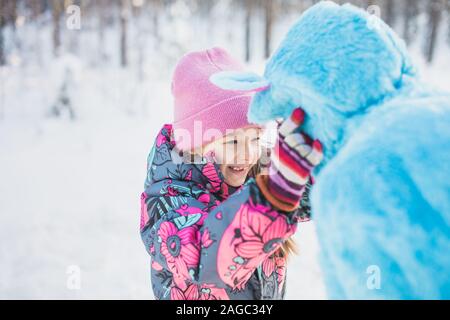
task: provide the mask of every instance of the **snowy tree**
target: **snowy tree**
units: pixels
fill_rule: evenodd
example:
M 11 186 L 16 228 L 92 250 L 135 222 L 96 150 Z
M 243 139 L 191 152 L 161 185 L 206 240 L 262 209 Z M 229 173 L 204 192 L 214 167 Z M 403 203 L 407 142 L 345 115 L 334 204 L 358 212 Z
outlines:
M 442 11 L 444 7 L 444 3 L 443 0 L 430 0 L 428 4 L 428 23 L 426 32 L 425 51 L 425 55 L 426 59 L 430 64 L 432 61 L 434 56 L 439 28 L 442 16 Z
M 411 43 L 418 30 L 417 18 L 419 14 L 419 0 L 403 0 L 404 11 L 403 9 L 404 14 L 403 37 L 408 44 Z
M 96 13 L 98 21 L 97 20 L 98 42 L 98 62 L 104 62 L 107 58 L 107 54 L 105 51 L 105 30 L 107 26 L 107 13 L 108 15 L 107 8 L 108 4 L 107 0 L 98 0 L 95 2 L 96 6 Z
M 264 39 L 264 57 L 267 58 L 270 56 L 271 52 L 271 45 L 272 31 L 274 20 L 274 1 L 272 0 L 265 0 L 264 7 L 265 18 Z
M 6 64 L 6 48 L 4 32 L 7 25 L 11 25 L 15 30 L 15 24 L 17 16 L 17 0 L 0 0 L 0 58 L 0 66 Z
M 392 27 L 393 27 L 396 20 L 396 11 L 395 13 L 396 7 L 396 3 L 399 1 L 389 0 L 384 0 L 384 10 L 382 11 L 384 14 L 382 16 L 387 24 Z
M 254 5 L 253 1 L 249 0 L 245 1 L 245 38 L 244 36 L 245 42 L 245 60 L 247 63 L 250 59 L 251 55 L 251 21 L 252 13 L 254 9 Z
M 159 21 L 159 16 L 162 10 L 162 0 L 150 0 L 150 9 L 152 13 L 152 20 L 153 36 L 155 40 L 155 44 L 159 42 L 161 39 L 160 40 Z
M 6 23 L 6 19 L 4 10 L 3 9 L 5 0 L 0 0 L 0 5 L 2 9 L 2 11 L 0 11 L 0 66 L 6 64 L 6 57 L 4 39 L 4 34 L 3 34 Z
M 447 6 L 446 4 L 447 12 L 447 24 L 448 22 L 447 31 L 447 39 L 449 46 L 450 44 L 450 0 L 447 0 Z
M 122 67 L 126 67 L 128 63 L 127 41 L 128 35 L 129 6 L 129 2 L 126 0 L 120 0 L 120 57 L 121 65 Z
M 61 16 L 64 10 L 64 5 L 63 1 L 57 0 L 52 0 L 51 5 L 52 3 L 52 10 L 53 32 L 53 49 L 54 55 L 58 55 L 59 53 L 60 48 L 61 44 Z

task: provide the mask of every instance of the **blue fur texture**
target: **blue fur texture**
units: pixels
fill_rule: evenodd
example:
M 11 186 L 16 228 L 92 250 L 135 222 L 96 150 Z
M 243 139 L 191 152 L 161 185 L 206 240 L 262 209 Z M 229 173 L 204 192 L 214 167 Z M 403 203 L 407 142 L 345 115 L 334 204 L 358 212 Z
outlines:
M 320 258 L 329 297 L 340 299 L 450 299 L 450 95 L 427 87 L 416 74 L 404 44 L 384 22 L 350 5 L 340 6 L 331 2 L 321 2 L 305 12 L 289 32 L 266 66 L 264 77 L 270 82 L 270 88 L 255 94 L 249 113 L 250 121 L 261 123 L 279 117 L 287 117 L 296 106 L 301 106 L 307 113 L 305 131 L 324 144 L 325 160 L 315 173 L 316 181 L 311 194 L 312 208 L 321 247 Z

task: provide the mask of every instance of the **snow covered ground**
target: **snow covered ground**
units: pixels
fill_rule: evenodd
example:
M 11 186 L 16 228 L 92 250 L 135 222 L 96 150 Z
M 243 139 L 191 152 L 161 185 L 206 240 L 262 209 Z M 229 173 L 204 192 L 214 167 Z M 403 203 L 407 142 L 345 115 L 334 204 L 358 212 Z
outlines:
M 170 72 L 173 66 L 162 62 L 164 57 L 156 56 L 147 57 L 145 66 L 146 76 L 138 82 L 135 71 L 112 67 L 84 65 L 74 57 L 64 56 L 62 60 L 50 62 L 43 68 L 19 65 L 0 69 L 0 299 L 45 299 L 94 299 L 152 299 L 149 258 L 140 239 L 139 230 L 140 197 L 146 172 L 146 158 L 156 133 L 163 123 L 171 122 Z M 319 248 L 313 222 L 301 224 L 296 237 L 301 252 L 288 263 L 287 299 L 325 299 L 326 295 L 317 258 Z M 66 117 L 57 119 L 46 115 L 58 92 L 62 66 L 69 66 L 75 76 L 70 95 L 75 107 L 76 121 L 71 121 Z M 450 60 L 447 48 L 441 50 L 433 66 L 427 66 L 417 53 L 414 57 L 428 83 L 450 91 Z M 258 62 L 249 67 L 260 74 L 262 63 Z M 74 286 L 79 272 L 80 287 Z M 227 47 L 226 42 L 216 44 Z

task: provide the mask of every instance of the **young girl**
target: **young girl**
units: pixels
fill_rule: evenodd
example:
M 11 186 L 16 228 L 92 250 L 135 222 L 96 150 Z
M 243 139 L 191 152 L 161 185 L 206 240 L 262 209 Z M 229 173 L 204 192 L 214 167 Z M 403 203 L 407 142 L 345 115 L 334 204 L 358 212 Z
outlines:
M 220 47 L 204 51 L 189 53 L 182 58 L 176 67 L 172 83 L 172 93 L 174 97 L 174 123 L 164 125 L 158 135 L 148 158 L 145 190 L 141 196 L 141 237 L 151 257 L 151 279 L 155 299 L 249 299 L 283 299 L 286 291 L 286 259 L 288 254 L 296 251 L 291 236 L 296 232 L 297 222 L 310 219 L 307 200 L 310 172 L 321 160 L 321 144 L 303 134 L 293 132 L 303 121 L 304 114 L 301 109 L 296 109 L 290 118 L 280 124 L 275 149 L 271 154 L 265 175 L 260 169 L 264 154 L 259 140 L 262 133 L 261 127 L 248 123 L 246 115 L 251 99 L 251 92 L 221 90 L 210 82 L 210 76 L 221 71 L 242 71 L 242 66 Z

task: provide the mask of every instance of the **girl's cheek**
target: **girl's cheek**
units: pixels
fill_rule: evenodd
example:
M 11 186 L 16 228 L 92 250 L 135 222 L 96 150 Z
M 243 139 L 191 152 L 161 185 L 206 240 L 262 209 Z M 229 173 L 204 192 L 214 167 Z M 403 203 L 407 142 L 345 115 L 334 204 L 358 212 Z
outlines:
M 232 150 L 229 148 L 225 146 L 216 154 L 217 159 L 219 160 L 221 164 L 231 164 L 233 160 L 232 155 Z

